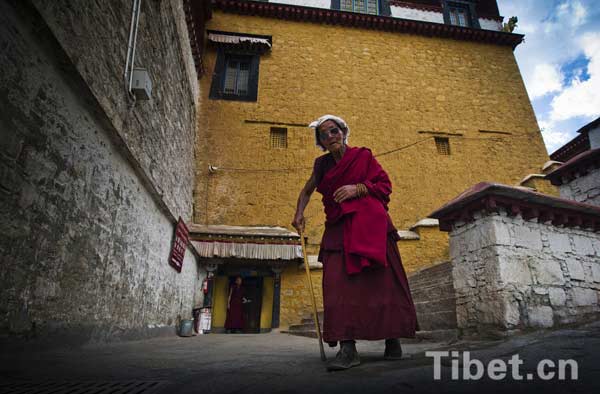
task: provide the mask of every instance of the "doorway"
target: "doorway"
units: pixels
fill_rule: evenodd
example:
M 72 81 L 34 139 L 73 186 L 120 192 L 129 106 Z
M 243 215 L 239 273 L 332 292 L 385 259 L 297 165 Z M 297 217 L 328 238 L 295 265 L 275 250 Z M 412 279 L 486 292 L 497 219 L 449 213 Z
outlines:
M 243 304 L 243 323 L 244 321 L 242 332 L 245 333 L 260 333 L 260 323 L 262 302 L 263 286 L 263 278 L 258 276 L 253 277 L 242 277 L 242 287 L 244 291 L 244 297 L 246 301 Z M 235 279 L 235 275 L 230 277 L 230 283 L 234 283 Z

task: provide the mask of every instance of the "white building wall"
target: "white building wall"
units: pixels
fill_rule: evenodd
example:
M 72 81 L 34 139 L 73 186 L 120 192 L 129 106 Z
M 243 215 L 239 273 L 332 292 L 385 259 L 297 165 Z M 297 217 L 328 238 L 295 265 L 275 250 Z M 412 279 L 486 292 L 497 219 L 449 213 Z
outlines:
M 489 19 L 479 18 L 479 22 L 481 29 L 488 30 L 493 30 L 498 31 L 502 29 L 502 23 L 496 20 Z
M 392 4 L 391 8 L 391 12 L 392 16 L 398 18 L 416 20 L 429 22 L 440 23 L 444 23 L 443 14 L 440 12 L 426 11 L 413 8 L 393 6 Z
M 596 169 L 584 175 L 581 175 L 571 181 L 560 186 L 560 193 L 561 197 L 584 203 L 600 206 L 600 169 Z
M 328 9 L 331 8 L 331 0 L 274 0 L 268 2 L 272 3 L 287 4 L 294 5 L 311 7 L 320 8 L 324 8 Z
M 599 302 L 600 294 L 600 234 L 587 229 L 558 227 L 544 223 L 539 223 L 537 219 L 525 220 L 519 215 L 511 217 L 502 211 L 498 214 L 476 214 L 476 220 L 470 223 L 454 223 L 449 242 L 457 307 L 457 323 L 460 328 L 469 329 L 486 326 L 508 329 L 523 327 L 547 327 L 584 321 L 600 312 Z
M 600 148 L 600 127 L 598 127 L 588 131 L 588 136 L 590 143 L 590 149 L 593 149 Z

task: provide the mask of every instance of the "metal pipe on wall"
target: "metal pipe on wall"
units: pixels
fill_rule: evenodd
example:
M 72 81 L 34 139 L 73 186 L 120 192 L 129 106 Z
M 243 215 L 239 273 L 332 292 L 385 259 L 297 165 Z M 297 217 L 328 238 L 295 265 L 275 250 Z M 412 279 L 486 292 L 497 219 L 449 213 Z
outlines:
M 131 90 L 133 79 L 133 72 L 135 57 L 135 55 L 139 17 L 141 6 L 141 0 L 134 0 L 133 3 L 131 19 L 130 30 L 128 42 L 127 55 L 126 65 L 124 73 L 124 79 L 126 83 L 126 89 L 128 94 L 131 94 Z

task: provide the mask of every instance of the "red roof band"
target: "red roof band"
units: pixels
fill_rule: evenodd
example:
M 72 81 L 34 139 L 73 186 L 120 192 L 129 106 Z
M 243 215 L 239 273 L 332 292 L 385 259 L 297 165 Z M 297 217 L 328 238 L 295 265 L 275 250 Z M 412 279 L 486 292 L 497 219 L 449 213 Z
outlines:
M 501 184 L 482 182 L 466 190 L 457 197 L 429 215 L 428 217 L 439 219 L 439 227 L 441 231 L 451 231 L 453 224 L 458 221 L 467 222 L 475 221 L 475 213 L 483 211 L 488 213 L 497 212 L 501 209 L 505 210 L 510 217 L 519 214 L 526 220 L 537 218 L 540 222 L 547 223 L 557 226 L 586 228 L 596 232 L 600 232 L 600 207 L 575 201 L 543 194 L 521 188 Z

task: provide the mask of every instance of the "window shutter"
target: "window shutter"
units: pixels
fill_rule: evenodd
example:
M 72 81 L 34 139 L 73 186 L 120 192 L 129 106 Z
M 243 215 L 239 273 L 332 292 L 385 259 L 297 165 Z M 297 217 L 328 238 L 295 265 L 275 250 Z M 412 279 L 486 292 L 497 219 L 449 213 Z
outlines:
M 389 0 L 379 0 L 379 5 L 380 15 L 385 16 L 391 16 L 391 8 L 389 2 Z
M 447 3 L 447 1 L 444 1 L 443 4 L 443 13 L 444 23 L 447 24 L 451 24 L 449 12 L 449 6 Z
M 260 58 L 259 55 L 254 55 L 251 62 L 250 69 L 249 89 L 247 99 L 247 101 L 252 101 L 256 102 L 257 100 L 258 85 L 259 79 L 259 62 Z
M 475 3 L 471 2 L 470 4 L 469 2 L 469 8 L 471 19 L 471 27 L 476 28 L 480 28 L 480 25 L 478 19 L 478 15 L 477 15 Z
M 225 71 L 225 55 L 222 50 L 218 50 L 217 57 L 213 74 L 209 96 L 209 98 L 213 99 L 217 99 L 221 97 L 221 89 Z
M 331 9 L 336 10 L 340 10 L 340 0 L 331 0 Z

